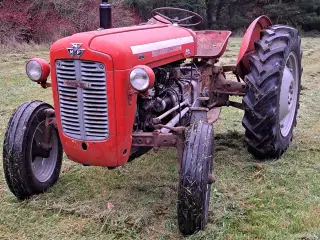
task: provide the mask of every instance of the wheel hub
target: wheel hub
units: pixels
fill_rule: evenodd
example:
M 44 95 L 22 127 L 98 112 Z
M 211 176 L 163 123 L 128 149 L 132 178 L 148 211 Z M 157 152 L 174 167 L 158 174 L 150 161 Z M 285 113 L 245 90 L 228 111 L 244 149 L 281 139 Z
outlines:
M 30 152 L 32 170 L 34 175 L 39 182 L 46 182 L 52 175 L 55 168 L 57 162 L 58 152 L 58 140 L 57 136 L 54 131 L 51 138 L 51 142 L 52 150 L 46 150 L 41 147 L 42 136 L 44 131 L 44 121 L 37 126 L 37 127 L 33 135 L 31 151 Z
M 290 133 L 293 124 L 297 106 L 299 86 L 298 83 L 298 63 L 297 59 L 296 54 L 292 52 L 289 56 L 287 60 L 286 65 L 284 69 L 281 87 L 280 100 L 280 108 L 279 112 L 280 126 L 282 136 L 285 137 Z

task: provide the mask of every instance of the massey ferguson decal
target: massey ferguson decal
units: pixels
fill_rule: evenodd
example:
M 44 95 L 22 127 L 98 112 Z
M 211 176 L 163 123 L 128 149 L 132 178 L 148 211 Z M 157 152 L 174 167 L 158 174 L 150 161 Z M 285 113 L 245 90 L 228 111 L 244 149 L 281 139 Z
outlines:
M 153 51 L 152 53 L 152 57 L 154 57 L 162 55 L 169 53 L 180 51 L 182 50 L 182 46 L 180 45 L 178 46 L 176 46 L 162 49 Z
M 82 43 L 71 43 L 72 48 L 67 48 L 67 50 L 69 53 L 71 57 L 72 58 L 76 57 L 80 58 L 83 54 L 85 50 L 86 49 L 80 49 L 80 48 L 82 45 Z
M 150 52 L 152 52 L 152 56 L 154 57 L 162 55 L 173 52 L 180 51 L 182 50 L 182 45 L 190 43 L 194 43 L 194 38 L 191 36 L 187 37 L 185 37 L 172 39 L 168 40 L 151 43 L 140 45 L 135 46 L 131 46 L 132 53 L 135 54 L 140 54 Z

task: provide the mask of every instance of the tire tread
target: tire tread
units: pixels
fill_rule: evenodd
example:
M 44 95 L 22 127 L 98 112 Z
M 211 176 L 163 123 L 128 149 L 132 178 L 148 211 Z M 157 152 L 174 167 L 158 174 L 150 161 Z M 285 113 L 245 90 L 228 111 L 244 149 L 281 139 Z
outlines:
M 261 39 L 255 43 L 256 50 L 249 58 L 251 72 L 245 77 L 245 81 L 248 85 L 246 94 L 243 99 L 243 103 L 245 110 L 245 114 L 242 122 L 245 129 L 245 137 L 249 151 L 259 158 L 279 158 L 284 151 L 288 148 L 290 141 L 284 140 L 279 138 L 280 126 L 278 116 L 278 108 L 281 85 L 282 73 L 285 66 L 285 56 L 289 55 L 288 49 L 292 48 L 295 51 L 301 61 L 302 50 L 301 47 L 301 40 L 296 29 L 283 25 L 275 25 L 266 30 L 261 31 Z M 300 84 L 299 86 L 299 94 L 300 92 Z

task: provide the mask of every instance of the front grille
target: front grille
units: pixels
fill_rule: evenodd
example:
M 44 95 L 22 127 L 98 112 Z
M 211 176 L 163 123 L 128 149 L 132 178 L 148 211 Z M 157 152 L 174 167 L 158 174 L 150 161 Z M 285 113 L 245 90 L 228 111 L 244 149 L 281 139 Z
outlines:
M 104 140 L 108 138 L 109 133 L 107 95 L 106 76 L 106 69 L 102 63 L 80 60 L 57 60 L 55 64 L 56 66 L 57 78 L 59 97 L 61 121 L 63 131 L 66 135 L 75 139 L 92 141 L 95 140 Z

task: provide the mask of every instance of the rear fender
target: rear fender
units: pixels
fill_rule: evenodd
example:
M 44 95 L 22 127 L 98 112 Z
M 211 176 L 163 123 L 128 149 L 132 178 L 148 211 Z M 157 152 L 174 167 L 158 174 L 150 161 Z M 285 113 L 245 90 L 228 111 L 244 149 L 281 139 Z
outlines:
M 214 58 L 218 58 L 222 56 L 226 49 L 228 41 L 230 37 L 231 33 L 230 31 L 222 31 L 208 30 L 206 31 L 197 31 L 195 32 L 197 37 L 197 52 L 195 57 Z
M 260 17 L 253 21 L 247 30 L 242 42 L 237 62 L 237 72 L 242 79 L 249 73 L 250 69 L 248 57 L 255 49 L 254 42 L 260 40 L 261 36 L 260 37 L 261 30 L 266 29 L 272 25 L 271 21 L 268 17 L 264 16 L 260 16 Z

